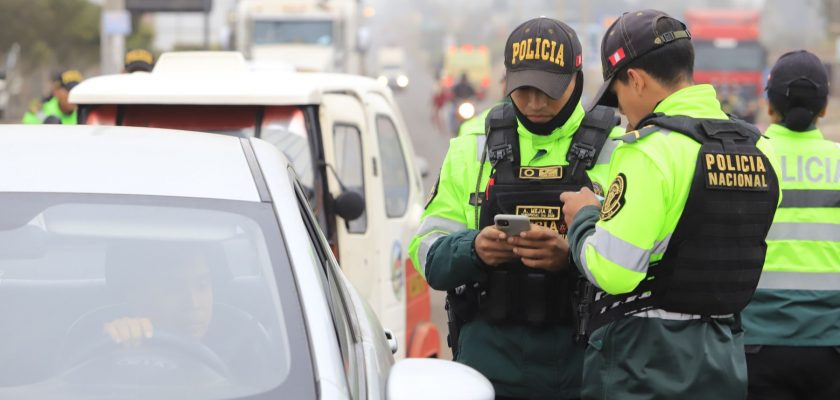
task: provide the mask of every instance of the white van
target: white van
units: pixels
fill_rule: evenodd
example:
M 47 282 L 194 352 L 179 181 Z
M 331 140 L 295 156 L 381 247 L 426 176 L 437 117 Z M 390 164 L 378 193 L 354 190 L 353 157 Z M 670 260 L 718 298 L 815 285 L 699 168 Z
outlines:
M 430 321 L 429 288 L 410 262 L 407 249 L 423 211 L 423 193 L 420 173 L 416 167 L 410 138 L 390 90 L 373 79 L 352 75 L 263 70 L 251 71 L 239 52 L 184 52 L 162 54 L 153 72 L 102 76 L 85 80 L 71 91 L 69 100 L 79 106 L 79 122 L 85 124 L 117 125 L 171 128 L 259 138 L 271 142 L 286 154 L 308 192 L 310 204 L 346 275 L 378 315 L 384 326 L 393 330 L 400 343 L 398 357 L 431 357 L 439 354 L 440 344 L 437 327 Z

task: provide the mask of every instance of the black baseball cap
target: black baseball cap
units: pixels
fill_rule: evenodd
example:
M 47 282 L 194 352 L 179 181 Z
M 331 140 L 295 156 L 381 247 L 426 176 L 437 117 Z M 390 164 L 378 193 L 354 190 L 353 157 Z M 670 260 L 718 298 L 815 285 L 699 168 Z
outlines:
M 136 49 L 128 52 L 125 57 L 124 63 L 126 72 L 144 71 L 148 72 L 152 71 L 154 63 L 153 55 L 149 51 L 142 49 Z
M 625 13 L 612 24 L 605 33 L 601 46 L 601 59 L 604 82 L 594 99 L 593 105 L 601 105 L 617 107 L 618 103 L 616 96 L 609 90 L 616 73 L 634 60 L 656 49 L 682 39 L 690 40 L 691 36 L 684 23 L 659 10 L 646 9 L 644 10 Z M 658 31 L 656 27 L 659 21 L 665 18 L 673 20 L 683 29 L 664 32 Z
M 799 50 L 786 53 L 780 57 L 771 70 L 766 89 L 770 93 L 774 93 L 789 97 L 793 96 L 800 97 L 824 97 L 828 96 L 829 84 L 827 72 L 821 60 L 815 55 L 805 50 Z
M 505 60 L 507 87 L 507 95 L 519 88 L 528 86 L 537 88 L 552 98 L 560 99 L 570 83 L 582 66 L 582 58 L 581 45 L 577 36 L 572 28 L 557 20 L 545 17 L 540 17 L 523 22 L 509 36 L 505 49 Z

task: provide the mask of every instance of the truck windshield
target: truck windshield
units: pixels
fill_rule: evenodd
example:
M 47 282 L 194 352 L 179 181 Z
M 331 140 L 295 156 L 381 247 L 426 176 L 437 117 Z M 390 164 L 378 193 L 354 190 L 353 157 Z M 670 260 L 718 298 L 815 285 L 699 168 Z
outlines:
M 258 45 L 287 44 L 296 44 L 330 46 L 333 42 L 333 23 L 329 20 L 299 20 L 295 21 L 285 20 L 255 20 L 253 28 L 253 44 Z
M 762 71 L 765 66 L 765 54 L 764 50 L 758 42 L 717 43 L 713 41 L 698 41 L 694 42 L 695 54 L 695 71 L 707 71 L 711 70 L 728 71 Z

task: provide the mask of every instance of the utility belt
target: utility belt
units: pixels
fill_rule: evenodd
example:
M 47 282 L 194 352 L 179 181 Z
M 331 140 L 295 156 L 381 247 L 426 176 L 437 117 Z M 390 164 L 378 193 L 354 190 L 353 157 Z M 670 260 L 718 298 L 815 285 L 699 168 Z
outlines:
M 616 295 L 612 295 L 600 290 L 585 278 L 581 277 L 577 282 L 573 297 L 574 315 L 574 331 L 575 342 L 585 347 L 592 332 L 610 323 L 647 311 L 657 309 L 669 312 L 685 314 L 682 310 L 674 310 L 661 294 L 667 292 L 667 287 L 662 286 L 662 282 L 668 274 L 660 272 L 661 264 L 657 263 L 649 267 L 649 277 L 660 273 L 662 277 L 657 287 L 657 279 L 644 279 L 633 292 Z M 739 311 L 725 315 L 697 314 L 686 314 L 699 316 L 698 320 L 709 323 L 713 320 L 732 320 L 731 326 L 734 333 L 742 331 Z
M 559 325 L 572 326 L 571 292 L 572 281 L 567 273 L 559 273 L 528 269 L 524 267 L 499 267 L 487 272 L 488 279 L 484 282 L 466 285 L 448 293 L 449 302 L 458 319 L 465 322 L 478 318 L 497 325 L 518 324 L 540 327 Z

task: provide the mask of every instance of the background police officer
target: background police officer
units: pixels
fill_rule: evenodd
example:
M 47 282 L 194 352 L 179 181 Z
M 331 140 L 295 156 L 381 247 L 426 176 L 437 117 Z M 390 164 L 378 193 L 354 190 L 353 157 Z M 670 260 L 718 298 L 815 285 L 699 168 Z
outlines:
M 610 164 L 610 175 L 614 177 L 602 205 L 587 189 L 561 195 L 569 230 L 570 252 L 583 275 L 600 289 L 592 309 L 592 331 L 585 357 L 583 399 L 743 399 L 746 395 L 746 368 L 742 338 L 735 316 L 747 303 L 756 286 L 764 258 L 764 243 L 779 197 L 769 144 L 752 125 L 728 120 L 711 85 L 692 84 L 694 53 L 686 25 L 655 9 L 623 14 L 607 31 L 601 47 L 605 83 L 595 100 L 598 104 L 618 105 L 634 130 L 625 135 Z
M 154 65 L 154 57 L 150 52 L 144 49 L 135 49 L 126 53 L 124 61 L 124 70 L 126 73 L 141 72 L 152 72 Z
M 508 94 L 513 104 L 501 105 L 489 113 L 487 135 L 465 135 L 452 140 L 437 183 L 424 213 L 423 221 L 409 249 L 414 264 L 434 289 L 451 291 L 466 284 L 464 297 L 473 296 L 472 311 L 459 316 L 465 320 L 457 341 L 456 360 L 474 367 L 490 379 L 499 398 L 579 398 L 583 350 L 573 345 L 569 307 L 561 305 L 568 300 L 569 292 L 563 285 L 567 263 L 567 248 L 560 236 L 566 232 L 561 216 L 557 188 L 565 184 L 575 190 L 583 184 L 603 183 L 612 144 L 605 138 L 617 121 L 610 117 L 600 131 L 580 129 L 588 119 L 579 101 L 582 89 L 581 46 L 570 26 L 549 18 L 537 18 L 524 23 L 514 30 L 507 41 L 505 59 Z M 548 226 L 531 225 L 531 229 L 518 237 L 508 237 L 492 225 L 494 215 L 501 213 L 526 213 L 537 209 L 531 220 Z M 600 138 L 594 146 L 575 145 L 578 140 Z M 542 180 L 520 178 L 523 171 L 547 178 Z M 594 148 L 602 146 L 599 157 Z M 573 152 L 585 148 L 593 151 Z
M 829 84 L 825 68 L 816 56 L 805 51 L 795 51 L 782 55 L 772 70 L 767 86 L 771 123 L 766 132 L 781 162 L 783 199 L 767 239 L 768 249 L 759 287 L 743 315 L 749 379 L 749 399 L 840 399 L 840 145 L 824 139 L 820 130 L 815 125 L 817 120 L 825 115 Z
M 69 91 L 78 84 L 82 80 L 82 76 L 80 72 L 76 70 L 66 70 L 56 75 L 52 84 L 53 86 L 51 94 L 41 105 L 34 105 L 28 112 L 24 114 L 22 121 L 25 124 L 42 124 L 46 121 L 51 123 L 57 118 L 61 124 L 72 125 L 77 124 L 77 106 L 68 101 Z M 47 121 L 48 117 L 51 121 Z

